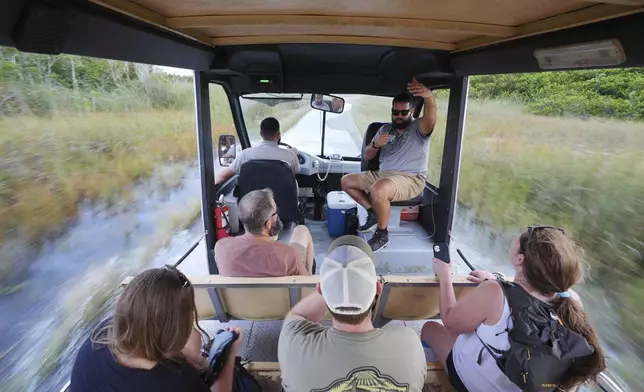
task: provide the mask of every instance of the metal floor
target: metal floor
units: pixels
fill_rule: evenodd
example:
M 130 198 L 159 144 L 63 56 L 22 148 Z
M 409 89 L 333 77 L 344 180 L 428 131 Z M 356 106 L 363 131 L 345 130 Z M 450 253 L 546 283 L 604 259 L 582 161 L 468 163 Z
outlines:
M 433 274 L 432 265 L 433 250 L 432 249 L 433 243 L 426 232 L 418 222 L 401 222 L 401 227 L 389 229 L 390 244 L 385 248 L 375 253 L 376 272 L 380 275 L 422 275 Z M 311 232 L 314 242 L 314 249 L 318 270 L 323 262 L 327 252 L 328 247 L 334 238 L 330 237 L 327 230 L 327 225 L 325 221 L 313 221 L 307 220 L 306 225 Z M 280 241 L 288 241 L 289 232 L 280 237 Z M 366 240 L 370 239 L 373 233 L 365 233 L 362 237 Z

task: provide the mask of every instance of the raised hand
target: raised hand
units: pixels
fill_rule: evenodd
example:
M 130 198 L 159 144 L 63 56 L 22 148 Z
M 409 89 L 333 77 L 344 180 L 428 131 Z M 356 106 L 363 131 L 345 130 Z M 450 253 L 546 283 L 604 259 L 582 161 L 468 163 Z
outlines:
M 414 78 L 413 78 L 411 82 L 407 84 L 407 88 L 408 92 L 412 94 L 413 96 L 417 96 L 425 98 L 432 96 L 432 94 L 431 90 L 421 83 L 419 82 Z

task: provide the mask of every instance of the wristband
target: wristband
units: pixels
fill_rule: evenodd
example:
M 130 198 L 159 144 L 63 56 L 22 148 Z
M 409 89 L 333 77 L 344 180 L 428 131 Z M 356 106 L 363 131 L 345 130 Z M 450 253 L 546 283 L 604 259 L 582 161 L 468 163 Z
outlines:
M 371 143 L 371 147 L 378 150 L 380 149 L 380 147 L 376 147 L 375 145 L 375 141 L 374 139 Z

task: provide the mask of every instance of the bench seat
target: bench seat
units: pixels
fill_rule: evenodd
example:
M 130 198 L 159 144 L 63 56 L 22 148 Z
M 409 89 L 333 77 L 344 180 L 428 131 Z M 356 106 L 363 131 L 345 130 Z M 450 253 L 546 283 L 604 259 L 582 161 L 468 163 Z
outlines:
M 320 276 L 295 276 L 271 278 L 252 278 L 226 277 L 218 275 L 188 276 L 195 289 L 195 299 L 200 320 L 217 320 L 224 323 L 233 320 L 250 320 L 257 321 L 282 320 L 290 310 L 299 300 L 315 291 Z M 436 276 L 408 276 L 387 275 L 379 277 L 383 283 L 383 292 L 377 302 L 373 316 L 374 325 L 380 327 L 392 320 L 410 321 L 431 319 L 439 316 L 439 282 Z M 477 285 L 467 281 L 466 276 L 454 276 L 453 281 L 457 299 Z M 122 284 L 127 285 L 132 278 L 127 278 Z

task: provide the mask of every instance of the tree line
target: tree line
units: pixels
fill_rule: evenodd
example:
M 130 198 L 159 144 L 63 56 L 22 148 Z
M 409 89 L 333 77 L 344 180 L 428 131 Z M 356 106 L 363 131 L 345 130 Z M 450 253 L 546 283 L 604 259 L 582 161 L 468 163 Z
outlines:
M 96 111 L 122 111 L 153 108 L 180 108 L 192 106 L 190 78 L 166 74 L 149 65 L 69 55 L 51 56 L 19 52 L 12 48 L 0 47 L 0 116 L 26 115 L 45 116 L 62 113 L 82 113 Z M 471 78 L 470 97 L 476 99 L 497 99 L 517 101 L 525 106 L 526 110 L 534 114 L 552 116 L 594 116 L 639 121 L 644 121 L 644 68 L 612 69 L 478 76 Z

